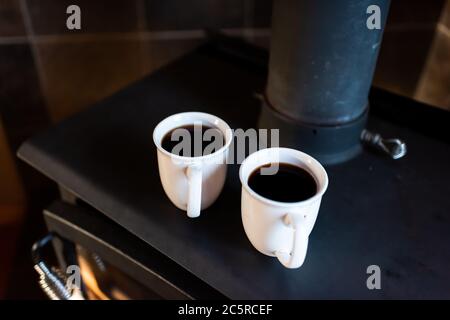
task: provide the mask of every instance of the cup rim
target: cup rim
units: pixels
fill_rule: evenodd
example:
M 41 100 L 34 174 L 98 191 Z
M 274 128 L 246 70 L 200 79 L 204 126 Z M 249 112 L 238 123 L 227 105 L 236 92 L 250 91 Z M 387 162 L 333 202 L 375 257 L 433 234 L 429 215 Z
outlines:
M 159 122 L 156 126 L 153 131 L 153 141 L 158 150 L 164 154 L 174 159 L 182 160 L 187 161 L 192 161 L 205 160 L 212 157 L 224 152 L 228 149 L 232 141 L 231 129 L 227 123 L 222 119 L 217 116 L 208 113 L 192 111 L 190 112 L 182 112 L 170 115 Z M 214 122 L 214 120 L 218 120 L 222 124 L 225 129 L 225 132 L 220 128 L 216 125 L 217 128 L 224 134 L 225 138 L 225 144 L 218 150 L 211 154 L 194 157 L 190 157 L 177 155 L 169 152 L 162 147 L 161 143 L 156 136 L 158 131 L 164 123 L 168 122 L 175 118 L 181 116 L 202 117 L 211 119 L 211 122 Z M 170 131 L 175 128 L 174 126 Z
M 280 147 L 274 147 L 259 150 L 253 153 L 246 158 L 242 163 L 239 170 L 239 177 L 243 188 L 253 197 L 262 202 L 273 206 L 282 207 L 295 207 L 308 205 L 316 201 L 321 198 L 327 189 L 328 185 L 328 176 L 323 166 L 316 159 L 309 155 L 296 149 Z M 320 188 L 315 195 L 305 200 L 300 201 L 296 202 L 283 202 L 270 199 L 262 196 L 257 193 L 250 188 L 248 184 L 248 175 L 244 177 L 244 168 L 245 164 L 257 157 L 258 153 L 265 152 L 272 152 L 277 150 L 280 152 L 288 152 L 299 158 L 306 159 L 310 160 L 316 167 L 321 173 L 325 179 L 324 180 L 323 184 L 320 184 Z M 309 169 L 309 173 L 314 176 L 312 177 L 316 180 L 316 184 L 319 185 L 317 174 L 309 167 L 311 166 L 306 165 Z M 256 168 L 254 167 L 251 172 Z M 267 162 L 267 164 L 271 162 Z

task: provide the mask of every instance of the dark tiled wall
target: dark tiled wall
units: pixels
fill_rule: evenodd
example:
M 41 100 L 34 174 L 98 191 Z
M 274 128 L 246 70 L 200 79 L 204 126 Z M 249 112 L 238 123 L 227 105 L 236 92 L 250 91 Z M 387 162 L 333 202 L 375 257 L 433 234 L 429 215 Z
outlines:
M 243 35 L 251 40 L 259 38 L 259 33 L 252 34 L 254 1 L 248 0 L 196 0 L 192 1 L 174 0 L 160 1 L 140 0 L 0 0 L 0 152 L 0 266 L 0 297 L 19 298 L 37 298 L 40 294 L 29 258 L 29 250 L 33 241 L 45 232 L 42 219 L 42 209 L 57 197 L 53 184 L 30 167 L 15 158 L 17 147 L 26 139 L 51 124 L 59 121 L 112 94 L 121 88 L 164 65 L 200 44 L 206 38 L 202 28 L 223 29 L 234 34 Z M 66 29 L 66 7 L 74 3 L 81 7 L 82 29 L 71 31 Z M 267 0 L 259 0 L 266 4 L 266 13 L 270 14 L 271 3 Z M 8 279 L 15 279 L 14 283 L 8 284 Z
M 146 8 L 147 26 L 148 30 L 187 30 L 207 28 L 217 29 L 224 28 L 242 28 L 245 22 L 244 1 L 240 0 L 217 1 L 205 0 L 190 0 L 188 5 L 184 6 L 180 5 L 180 1 L 176 0 L 159 1 L 157 0 L 145 0 Z
M 0 90 L 1 112 L 4 127 L 10 144 L 13 149 L 16 149 L 22 141 L 35 131 L 48 124 L 48 115 L 40 89 L 39 81 L 34 62 L 31 49 L 28 44 L 14 44 L 0 47 L 0 73 L 2 78 L 2 82 Z
M 21 15 L 19 1 L 15 0 L 0 0 L 0 37 L 11 36 L 21 36 L 25 34 L 25 29 Z
M 440 21 L 445 28 L 450 29 L 450 1 L 447 1 L 446 7 L 441 17 L 441 21 Z
M 384 35 L 374 79 L 374 84 L 403 95 L 413 97 L 422 73 L 423 68 L 435 34 L 436 26 L 441 14 L 444 5 L 446 1 L 442 0 L 425 1 L 421 0 L 391 0 L 391 6 Z
M 416 88 L 415 97 L 418 100 L 450 110 L 450 25 L 450 1 L 447 1 L 446 7 L 443 11 L 437 26 L 432 45 L 429 51 L 427 59 L 422 72 L 422 75 Z
M 62 0 L 22 0 L 22 7 L 16 4 L 20 1 L 11 2 L 9 11 L 16 12 L 18 25 L 22 14 L 28 30 L 29 39 L 23 38 L 24 42 L 30 41 L 43 92 L 50 116 L 54 123 L 109 95 L 128 84 L 177 57 L 201 43 L 205 37 L 204 29 L 221 29 L 237 35 L 242 35 L 258 44 L 258 37 L 266 38 L 261 43 L 267 43 L 268 33 L 249 32 L 256 26 L 267 29 L 268 25 L 264 26 L 254 18 L 257 11 L 259 16 L 266 16 L 264 21 L 268 22 L 271 10 L 271 0 L 196 0 L 187 2 L 180 0 L 157 1 L 153 0 L 80 0 L 76 1 Z M 65 25 L 67 16 L 66 7 L 74 3 L 81 7 L 82 25 L 81 30 L 68 30 Z

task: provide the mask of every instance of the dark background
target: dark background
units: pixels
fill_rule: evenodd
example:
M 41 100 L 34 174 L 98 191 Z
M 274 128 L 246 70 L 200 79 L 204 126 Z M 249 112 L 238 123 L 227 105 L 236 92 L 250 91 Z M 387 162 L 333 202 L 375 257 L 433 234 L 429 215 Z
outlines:
M 37 132 L 85 108 L 161 67 L 199 45 L 206 40 L 205 28 L 242 38 L 258 46 L 269 48 L 270 42 L 271 0 L 195 0 L 191 1 L 173 0 L 82 0 L 77 1 L 55 0 L 0 0 L 0 298 L 43 298 L 29 258 L 29 250 L 33 241 L 45 233 L 41 210 L 59 195 L 55 185 L 15 157 L 16 150 L 23 141 Z M 374 80 L 374 84 L 396 93 L 410 97 L 440 108 L 450 109 L 450 1 L 392 0 L 390 12 Z M 78 31 L 66 30 L 66 7 L 74 3 L 82 8 L 82 29 Z

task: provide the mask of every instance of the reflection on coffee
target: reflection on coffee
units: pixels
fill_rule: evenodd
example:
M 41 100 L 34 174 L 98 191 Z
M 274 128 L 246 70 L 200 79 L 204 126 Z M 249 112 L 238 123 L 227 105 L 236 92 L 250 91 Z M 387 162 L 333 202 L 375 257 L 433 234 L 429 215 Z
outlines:
M 276 165 L 277 164 L 269 164 L 258 168 L 253 171 L 249 177 L 248 182 L 249 187 L 258 194 L 268 199 L 281 202 L 297 202 L 306 200 L 314 196 L 317 191 L 317 186 L 314 177 L 309 172 L 304 169 L 294 165 L 286 163 L 278 163 L 279 169 L 275 174 L 270 175 L 262 174 L 261 169 L 265 167 Z
M 188 125 L 173 129 L 165 134 L 161 142 L 161 146 L 167 151 L 174 154 L 186 157 L 196 157 L 213 153 L 225 145 L 225 141 L 224 136 L 219 129 L 203 125 Z

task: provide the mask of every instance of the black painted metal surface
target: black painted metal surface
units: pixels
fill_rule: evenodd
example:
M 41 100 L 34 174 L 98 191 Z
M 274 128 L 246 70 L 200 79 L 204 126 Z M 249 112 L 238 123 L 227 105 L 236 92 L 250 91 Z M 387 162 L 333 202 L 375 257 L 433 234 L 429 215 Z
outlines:
M 269 74 L 266 94 L 269 102 L 275 110 L 294 120 L 311 125 L 333 126 L 348 123 L 360 117 L 368 106 L 367 100 L 390 4 L 390 0 L 362 0 L 358 1 L 348 0 L 335 1 L 317 0 L 313 2 L 305 0 L 276 0 L 274 3 L 272 21 L 272 38 L 270 51 Z M 379 10 L 380 29 L 369 29 L 366 24 L 369 15 L 366 10 L 372 5 L 376 5 Z
M 161 119 L 176 112 L 195 110 L 213 113 L 226 120 L 232 128 L 247 128 L 256 126 L 260 103 L 252 94 L 263 90 L 266 75 L 245 63 L 203 50 L 189 55 L 27 142 L 19 149 L 19 156 L 196 276 L 230 298 L 289 298 L 294 299 L 317 298 L 450 298 L 450 202 L 448 182 L 450 178 L 450 147 L 447 142 L 429 137 L 413 129 L 395 124 L 380 117 L 370 116 L 369 128 L 382 134 L 402 137 L 408 144 L 408 155 L 397 162 L 366 151 L 345 164 L 327 167 L 330 183 L 309 242 L 309 251 L 304 265 L 298 270 L 286 270 L 273 258 L 258 253 L 247 240 L 241 223 L 240 210 L 240 185 L 238 177 L 238 165 L 230 165 L 226 185 L 217 202 L 197 219 L 188 219 L 184 213 L 173 206 L 165 195 L 159 180 L 155 147 L 151 138 L 152 130 Z M 366 268 L 374 263 L 382 269 L 381 290 L 368 290 L 366 286 Z
M 49 207 L 44 210 L 44 215 L 49 231 L 58 235 L 63 235 L 67 243 L 74 243 L 97 254 L 105 261 L 113 265 L 124 273 L 141 284 L 160 297 L 166 299 L 224 299 L 222 295 L 168 258 L 156 250 L 149 247 L 141 240 L 120 226 L 88 207 L 79 205 L 75 206 L 55 200 Z M 150 294 L 141 298 L 154 298 L 154 294 Z

